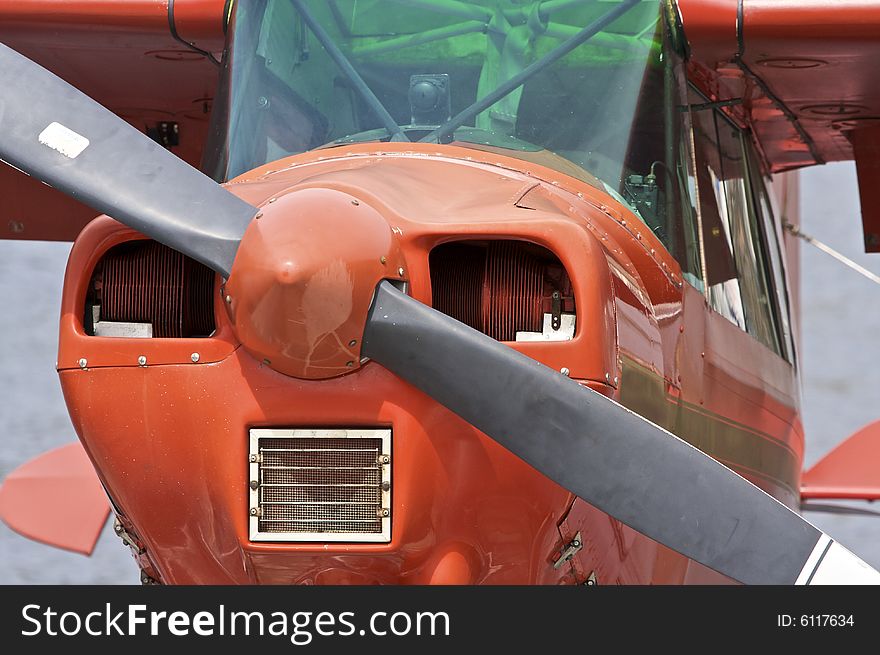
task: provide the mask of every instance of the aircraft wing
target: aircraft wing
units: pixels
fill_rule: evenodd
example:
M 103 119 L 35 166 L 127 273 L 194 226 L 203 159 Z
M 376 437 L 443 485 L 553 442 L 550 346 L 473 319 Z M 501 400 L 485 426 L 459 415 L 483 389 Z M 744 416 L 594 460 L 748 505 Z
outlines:
M 169 148 L 190 164 L 199 165 L 220 68 L 210 60 L 224 48 L 227 0 L 120 0 L 116 2 L 71 2 L 67 0 L 0 0 L 0 42 L 30 57 L 141 130 L 157 130 L 162 123 L 177 125 L 178 144 Z M 0 162 L 0 238 L 71 241 L 98 212 Z
M 732 100 L 739 103 L 730 108 L 731 114 L 748 118 L 772 173 L 832 161 L 855 159 L 858 171 L 866 252 L 880 252 L 880 148 L 880 70 L 875 63 L 880 59 L 880 2 L 856 0 L 679 0 L 685 33 L 691 49 L 691 76 L 714 101 Z

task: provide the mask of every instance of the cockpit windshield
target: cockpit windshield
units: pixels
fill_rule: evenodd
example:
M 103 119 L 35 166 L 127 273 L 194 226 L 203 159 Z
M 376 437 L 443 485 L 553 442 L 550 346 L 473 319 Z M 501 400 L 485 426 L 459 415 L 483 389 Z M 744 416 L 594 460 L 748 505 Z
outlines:
M 664 106 L 669 90 L 664 88 L 662 3 L 657 0 L 251 0 L 236 3 L 231 54 L 224 72 L 225 104 L 215 140 L 214 175 L 226 179 L 269 161 L 310 149 L 364 141 L 424 141 L 501 148 L 512 154 L 547 150 L 588 171 L 620 192 L 628 173 L 647 174 L 654 161 L 664 162 Z
M 693 181 L 689 161 L 686 93 L 680 55 L 683 45 L 674 23 L 675 5 L 669 0 L 243 0 L 237 3 L 231 23 L 231 47 L 224 64 L 205 169 L 218 180 L 229 179 L 253 168 L 304 151 L 360 142 L 402 141 L 444 143 L 497 152 L 544 165 L 597 186 L 628 205 L 681 262 L 685 271 L 698 271 L 695 239 L 684 227 Z

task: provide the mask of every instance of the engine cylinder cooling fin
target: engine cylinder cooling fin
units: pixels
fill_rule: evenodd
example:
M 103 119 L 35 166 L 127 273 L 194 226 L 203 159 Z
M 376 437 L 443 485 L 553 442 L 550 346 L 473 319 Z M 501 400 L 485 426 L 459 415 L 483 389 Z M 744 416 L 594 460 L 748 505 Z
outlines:
M 151 325 L 150 336 L 161 338 L 197 337 L 210 335 L 215 329 L 213 295 L 215 274 L 211 269 L 173 249 L 151 240 L 140 240 L 122 244 L 110 250 L 101 260 L 92 279 L 91 295 L 94 307 L 100 308 L 93 316 L 93 333 L 97 333 L 97 324 Z
M 571 282 L 562 264 L 553 253 L 537 245 L 515 240 L 457 242 L 439 245 L 430 254 L 430 265 L 432 288 L 432 307 L 500 341 L 515 341 L 525 334 L 541 337 L 548 323 L 545 317 L 551 316 L 552 329 L 559 330 L 561 314 L 575 312 Z
M 515 341 L 517 331 L 541 332 L 543 314 L 542 307 L 545 266 L 543 262 L 535 256 L 524 251 L 518 242 L 508 241 L 490 242 L 487 252 L 482 304 L 484 333 L 500 341 Z
M 486 271 L 486 249 L 462 243 L 452 243 L 436 248 L 430 255 L 430 268 L 433 298 L 432 303 L 433 307 L 473 328 L 484 332 L 483 297 L 484 280 Z

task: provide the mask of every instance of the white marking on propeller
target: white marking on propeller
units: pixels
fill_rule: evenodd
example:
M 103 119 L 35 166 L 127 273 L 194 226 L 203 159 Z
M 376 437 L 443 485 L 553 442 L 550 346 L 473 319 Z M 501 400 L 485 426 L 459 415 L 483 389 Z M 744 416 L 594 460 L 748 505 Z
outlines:
M 850 585 L 880 585 L 880 573 L 837 542 L 832 541 L 825 555 L 818 563 L 812 577 L 806 584 L 815 585 L 843 584 Z
M 813 574 L 831 542 L 831 538 L 827 535 L 822 533 L 809 557 L 808 557 L 800 574 L 795 582 L 795 585 L 806 585 Z
M 842 546 L 823 533 L 806 562 L 795 584 L 800 585 L 817 585 L 840 584 L 856 585 L 869 584 L 880 584 L 880 573 Z
M 90 141 L 85 137 L 57 122 L 52 122 L 39 134 L 38 139 L 40 143 L 54 150 L 71 159 L 75 158 L 83 152 L 89 145 Z

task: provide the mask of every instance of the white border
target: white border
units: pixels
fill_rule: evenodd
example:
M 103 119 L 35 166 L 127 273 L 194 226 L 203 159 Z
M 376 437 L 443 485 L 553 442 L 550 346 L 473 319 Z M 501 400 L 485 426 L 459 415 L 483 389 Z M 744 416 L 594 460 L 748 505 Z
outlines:
M 392 458 L 392 463 L 382 465 L 382 482 L 389 482 L 388 491 L 382 490 L 381 500 L 382 508 L 389 508 L 389 516 L 381 518 L 382 530 L 378 533 L 341 533 L 259 532 L 259 517 L 250 515 L 251 508 L 259 507 L 259 489 L 249 489 L 249 539 L 254 542 L 306 542 L 321 543 L 338 542 L 361 543 L 387 543 L 391 541 L 391 516 L 392 512 L 391 481 L 391 468 L 393 461 L 390 429 L 261 429 L 249 430 L 249 457 L 259 454 L 259 439 L 264 438 L 382 438 L 382 453 Z M 259 462 L 250 461 L 248 483 L 252 480 L 259 480 Z

